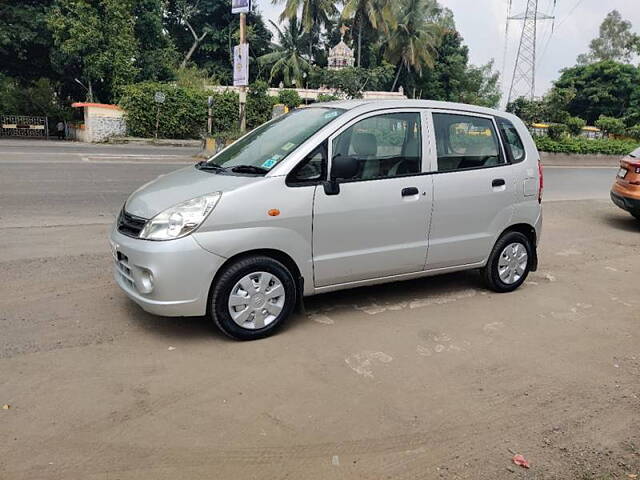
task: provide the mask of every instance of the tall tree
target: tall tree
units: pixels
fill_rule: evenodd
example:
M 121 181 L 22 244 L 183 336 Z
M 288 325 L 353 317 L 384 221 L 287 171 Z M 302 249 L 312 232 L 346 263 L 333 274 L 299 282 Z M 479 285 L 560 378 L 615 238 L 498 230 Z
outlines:
M 24 83 L 28 83 L 42 77 L 52 78 L 57 77 L 51 62 L 52 37 L 47 27 L 46 16 L 54 0 L 26 0 L 19 2 L 0 2 L 0 72 L 17 79 Z
M 617 63 L 610 60 L 588 65 L 581 65 L 564 70 L 561 76 L 555 83 L 550 95 L 555 95 L 559 100 L 556 104 L 564 103 L 564 108 L 570 115 L 580 117 L 592 125 L 602 115 L 617 118 L 625 116 L 634 99 L 634 93 L 638 90 L 640 83 L 640 69 L 632 65 Z M 555 108 L 561 108 L 560 104 Z
M 232 76 L 233 46 L 238 42 L 239 16 L 231 14 L 231 0 L 168 0 L 165 21 L 165 26 L 183 60 L 189 55 L 188 63 L 204 70 L 221 82 L 229 82 Z M 266 26 L 260 13 L 254 9 L 247 17 L 250 54 L 254 59 L 270 51 L 272 34 Z M 197 38 L 204 37 L 197 44 L 195 49 L 189 54 L 194 44 L 195 40 L 192 28 Z M 190 29 L 184 20 L 185 6 L 188 14 Z M 253 77 L 255 72 L 251 71 Z
M 274 51 L 259 58 L 260 63 L 264 65 L 271 65 L 270 82 L 281 76 L 286 86 L 295 85 L 299 87 L 303 87 L 303 74 L 310 70 L 310 64 L 302 54 L 306 42 L 303 31 L 296 18 L 292 18 L 288 23 L 284 30 L 273 22 L 271 22 L 278 35 L 278 43 L 273 46 Z
M 632 31 L 632 25 L 629 21 L 623 20 L 621 15 L 616 9 L 609 13 L 601 24 L 599 36 L 591 41 L 589 53 L 578 56 L 578 64 L 587 64 L 610 60 L 629 64 L 636 53 L 640 53 L 640 37 Z
M 139 52 L 136 64 L 140 70 L 139 75 L 140 80 L 168 80 L 173 78 L 173 72 L 177 59 L 177 53 L 170 37 L 164 26 L 164 19 L 166 12 L 166 0 L 137 0 L 134 4 L 133 13 L 135 20 L 135 35 L 139 45 Z
M 314 56 L 313 53 L 314 31 L 318 31 L 323 27 L 328 28 L 332 26 L 331 18 L 339 13 L 335 3 L 331 0 L 273 0 L 274 4 L 285 2 L 285 7 L 280 16 L 280 21 L 291 20 L 298 17 L 298 12 L 301 10 L 300 22 L 303 29 L 309 35 L 309 59 L 312 60 Z
M 397 24 L 391 33 L 385 53 L 387 60 L 398 68 L 395 80 L 392 87 L 394 92 L 400 75 L 404 68 L 407 72 L 415 71 L 420 76 L 425 67 L 433 67 L 438 45 L 440 40 L 441 30 L 438 25 L 429 21 L 426 14 L 433 3 L 429 0 L 401 0 L 396 8 Z
M 85 0 L 55 0 L 54 5 L 48 15 L 48 24 L 53 36 L 55 49 L 53 59 L 60 72 L 68 81 L 77 78 L 85 82 L 90 92 L 95 92 L 102 101 L 112 101 L 119 87 L 133 82 L 137 77 L 138 69 L 135 65 L 138 49 L 138 44 L 134 34 L 135 20 L 133 13 L 133 0 L 100 0 L 93 2 Z
M 357 27 L 357 37 L 358 41 L 357 50 L 357 65 L 359 68 L 362 64 L 362 47 L 363 33 L 366 26 L 370 25 L 374 30 L 378 30 L 385 34 L 389 34 L 390 30 L 395 27 L 396 21 L 391 0 L 346 0 L 342 14 L 342 19 L 351 19 Z

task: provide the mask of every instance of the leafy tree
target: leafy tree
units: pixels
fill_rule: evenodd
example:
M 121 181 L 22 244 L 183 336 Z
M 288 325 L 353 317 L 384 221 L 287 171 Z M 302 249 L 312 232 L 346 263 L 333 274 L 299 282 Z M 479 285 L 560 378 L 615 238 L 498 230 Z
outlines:
M 381 66 L 369 69 L 354 67 L 337 70 L 330 70 L 317 67 L 313 69 L 309 78 L 309 86 L 312 88 L 318 88 L 321 86 L 329 87 L 347 98 L 361 98 L 364 90 L 382 90 L 388 84 L 393 77 L 394 67 L 386 63 Z
M 590 49 L 588 53 L 578 56 L 578 64 L 587 64 L 605 61 L 613 61 L 625 63 L 630 63 L 633 57 L 640 49 L 640 36 L 632 32 L 632 24 L 628 21 L 623 20 L 620 13 L 615 9 L 609 13 L 601 24 L 599 37 L 592 40 L 590 44 Z
M 609 117 L 601 115 L 595 124 L 605 135 L 622 135 L 625 131 L 625 125 L 623 121 L 617 118 Z
M 135 64 L 138 47 L 134 32 L 135 22 L 133 15 L 133 0 L 100 0 L 96 2 L 90 2 L 86 0 L 55 0 L 53 7 L 48 14 L 47 21 L 53 37 L 55 49 L 53 59 L 58 70 L 70 78 L 76 77 L 85 81 L 89 86 L 90 92 L 95 90 L 98 97 L 109 102 L 119 87 L 133 82 L 139 71 Z
M 571 117 L 567 119 L 566 124 L 568 130 L 570 134 L 574 136 L 578 136 L 582 133 L 582 129 L 586 126 L 586 122 L 582 119 L 578 117 Z
M 165 0 L 138 0 L 134 2 L 133 13 L 135 20 L 134 32 L 139 45 L 139 50 L 136 64 L 139 69 L 139 78 L 146 81 L 151 80 L 169 80 L 173 78 L 175 65 L 177 61 L 177 53 L 170 37 L 164 28 Z
M 573 67 L 563 71 L 560 79 L 556 81 L 550 95 L 557 95 L 564 96 L 566 102 L 563 109 L 567 111 L 571 116 L 579 116 L 592 124 L 602 115 L 620 118 L 626 115 L 640 84 L 640 70 L 634 66 L 622 64 L 611 61 L 606 61 L 598 63 Z M 560 108 L 561 100 L 555 105 L 556 109 Z
M 247 98 L 247 125 L 249 129 L 255 128 L 266 122 L 271 118 L 273 107 L 275 103 L 275 98 L 268 96 L 268 84 L 263 81 L 258 81 L 250 85 Z
M 421 76 L 424 67 L 433 67 L 441 32 L 438 25 L 429 21 L 425 15 L 432 3 L 428 0 L 402 0 L 397 6 L 397 24 L 391 33 L 385 55 L 386 59 L 391 63 L 397 66 L 397 73 L 391 90 L 395 91 L 399 76 L 403 69 L 410 73 L 413 69 Z
M 395 25 L 395 16 L 393 11 L 392 2 L 389 0 L 346 0 L 343 8 L 342 15 L 342 19 L 352 19 L 354 24 L 357 25 L 357 67 L 362 66 L 362 50 L 363 32 L 366 27 L 370 26 L 375 30 L 388 34 Z
M 511 113 L 519 117 L 524 122 L 529 125 L 542 122 L 548 120 L 548 112 L 547 105 L 544 101 L 536 100 L 531 100 L 525 97 L 520 97 L 509 103 L 506 108 L 507 112 Z
M 305 37 L 297 19 L 290 20 L 284 30 L 273 22 L 271 22 L 273 26 L 277 31 L 279 44 L 273 45 L 274 51 L 259 58 L 259 62 L 263 65 L 271 65 L 270 82 L 277 78 L 282 78 L 286 86 L 296 85 L 300 87 L 303 85 L 303 75 L 310 70 L 309 62 L 305 59 L 302 53 L 305 42 Z
M 26 0 L 18 2 L 0 2 L 0 73 L 10 76 L 27 83 L 39 78 L 56 78 L 57 74 L 52 66 L 51 58 L 52 37 L 47 28 L 46 16 L 53 0 Z
M 313 59 L 314 54 L 313 50 L 314 36 L 317 37 L 317 33 L 321 27 L 330 28 L 334 22 L 330 19 L 338 14 L 338 10 L 332 0 L 274 0 L 274 4 L 280 1 L 285 1 L 285 7 L 280 17 L 280 21 L 291 20 L 298 17 L 298 12 L 301 11 L 300 23 L 304 31 L 308 34 L 309 40 L 309 58 Z
M 558 124 L 553 124 L 549 125 L 547 134 L 550 139 L 555 140 L 561 140 L 566 135 L 567 131 L 567 126 L 564 124 L 560 124 L 556 123 Z
M 164 24 L 183 61 L 189 55 L 188 61 L 184 65 L 191 64 L 203 69 L 223 83 L 230 83 L 232 78 L 233 46 L 239 42 L 239 16 L 231 14 L 231 0 L 168 0 Z M 261 14 L 255 8 L 247 17 L 247 34 L 250 47 L 250 55 L 254 60 L 270 51 L 272 35 L 265 25 Z M 197 44 L 193 52 L 189 53 L 194 46 L 195 39 L 191 29 L 195 32 L 197 38 L 202 38 Z M 250 68 L 251 79 L 256 77 L 256 72 Z

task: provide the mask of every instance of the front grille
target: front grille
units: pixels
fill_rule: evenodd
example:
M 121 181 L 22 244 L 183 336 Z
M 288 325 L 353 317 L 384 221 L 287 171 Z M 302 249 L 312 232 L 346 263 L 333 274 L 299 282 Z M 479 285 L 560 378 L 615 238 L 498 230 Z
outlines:
M 124 235 L 135 238 L 138 238 L 146 223 L 147 219 L 135 216 L 128 213 L 123 208 L 120 213 L 118 220 L 118 231 Z

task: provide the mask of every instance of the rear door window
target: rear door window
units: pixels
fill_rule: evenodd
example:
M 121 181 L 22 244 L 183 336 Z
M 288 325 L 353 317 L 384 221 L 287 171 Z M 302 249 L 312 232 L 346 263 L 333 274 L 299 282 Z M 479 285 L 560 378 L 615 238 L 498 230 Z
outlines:
M 506 163 L 501 151 L 499 139 L 493 123 L 490 119 L 465 115 L 434 113 L 433 118 L 435 130 L 439 172 L 455 171 L 491 167 L 501 165 Z

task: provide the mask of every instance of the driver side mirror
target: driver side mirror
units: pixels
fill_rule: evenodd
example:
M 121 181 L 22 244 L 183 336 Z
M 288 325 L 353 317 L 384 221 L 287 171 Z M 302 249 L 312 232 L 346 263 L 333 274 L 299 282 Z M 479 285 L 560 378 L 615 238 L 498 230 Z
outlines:
M 333 158 L 330 178 L 333 180 L 349 180 L 356 176 L 358 171 L 359 163 L 355 157 L 339 155 Z
M 358 172 L 359 162 L 355 157 L 338 155 L 332 159 L 332 166 L 330 174 L 330 180 L 324 183 L 324 190 L 327 195 L 336 195 L 340 193 L 339 180 L 348 180 L 354 178 Z

